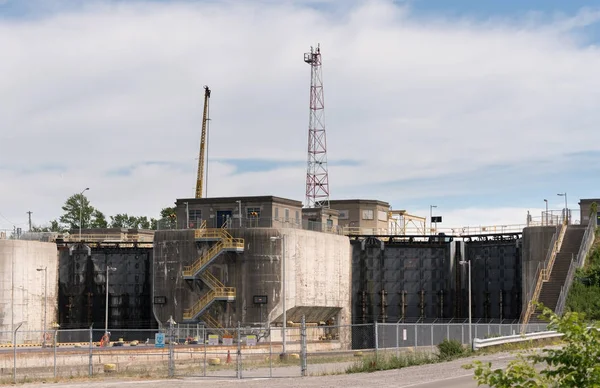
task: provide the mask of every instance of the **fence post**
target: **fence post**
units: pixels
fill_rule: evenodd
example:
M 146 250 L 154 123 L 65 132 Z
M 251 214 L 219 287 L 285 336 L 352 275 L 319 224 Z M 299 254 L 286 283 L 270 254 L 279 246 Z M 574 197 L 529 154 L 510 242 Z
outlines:
M 378 343 L 378 323 L 376 322 L 374 322 L 374 328 L 375 346 L 375 356 L 377 360 L 379 344 Z
M 53 343 L 54 343 L 53 355 L 54 357 L 54 378 L 58 377 L 57 376 L 57 336 L 58 330 L 59 329 L 55 328 L 54 335 Z
M 399 323 L 396 323 L 396 357 L 399 357 Z
M 464 338 L 464 321 L 461 325 L 461 341 L 463 345 L 465 343 Z
M 173 377 L 174 375 L 174 343 L 175 331 L 173 325 L 174 321 L 171 316 L 169 320 L 169 353 L 168 351 L 169 357 L 168 355 L 169 361 L 169 366 L 168 373 L 169 377 Z
M 307 339 L 306 326 L 305 317 L 303 314 L 301 321 L 301 376 L 304 377 L 306 376 L 307 368 Z
M 414 326 L 415 340 L 415 353 L 417 350 L 418 338 L 418 334 L 417 325 L 415 322 Z
M 449 334 L 450 329 L 449 331 L 450 326 L 449 325 L 451 324 L 448 324 L 446 325 L 447 329 L 447 341 L 450 341 L 450 332 Z
M 93 323 L 90 327 L 89 332 L 89 377 L 93 376 Z
M 270 326 L 268 331 L 269 337 L 269 376 L 271 379 L 272 375 L 272 359 L 273 355 L 272 346 L 272 334 Z
M 236 368 L 236 376 L 238 379 L 242 379 L 241 358 L 241 326 L 239 321 L 238 320 L 237 331 L 237 347 Z
M 434 346 L 434 337 L 433 332 L 434 328 L 434 324 L 432 322 L 431 327 L 431 348 L 433 352 Z
M 13 358 L 14 362 L 13 371 L 13 381 L 15 385 L 17 382 L 17 349 L 17 332 L 23 323 L 21 321 L 15 329 L 13 335 Z

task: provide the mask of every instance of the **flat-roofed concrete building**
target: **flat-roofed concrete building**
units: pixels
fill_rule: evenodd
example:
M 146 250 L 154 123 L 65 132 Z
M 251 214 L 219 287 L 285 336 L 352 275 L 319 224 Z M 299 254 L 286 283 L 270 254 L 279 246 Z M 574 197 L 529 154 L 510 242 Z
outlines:
M 357 199 L 351 199 L 347 200 L 330 200 L 330 208 L 339 211 L 338 222 L 339 226 L 350 232 L 354 230 L 359 234 L 388 234 L 388 219 L 390 207 L 389 203 L 377 200 Z
M 241 196 L 235 197 L 201 198 L 177 199 L 176 204 L 177 225 L 179 229 L 192 229 L 199 228 L 205 221 L 208 228 L 219 228 L 226 226 L 233 228 L 242 227 L 293 227 L 300 228 L 302 224 L 302 202 L 274 196 Z
M 592 213 L 592 203 L 600 204 L 600 199 L 580 199 L 579 206 L 580 204 L 580 224 L 585 225 L 589 224 L 590 216 Z M 596 208 L 596 212 L 595 216 L 600 222 L 600 209 Z

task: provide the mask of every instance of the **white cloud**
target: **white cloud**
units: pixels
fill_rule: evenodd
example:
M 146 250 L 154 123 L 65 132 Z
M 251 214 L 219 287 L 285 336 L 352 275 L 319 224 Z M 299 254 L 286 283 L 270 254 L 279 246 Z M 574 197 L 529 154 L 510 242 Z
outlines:
M 588 10 L 549 22 L 527 21 L 521 22 L 425 19 L 417 17 L 408 8 L 383 1 L 355 3 L 332 12 L 330 3 L 327 10 L 294 2 L 153 3 L 94 4 L 76 12 L 56 12 L 45 18 L 0 21 L 0 46 L 4 50 L 0 70 L 0 167 L 0 212 L 12 221 L 26 219 L 25 211 L 32 210 L 39 223 L 58 216 L 64 198 L 89 186 L 92 203 L 109 214 L 124 212 L 153 215 L 176 198 L 193 195 L 204 85 L 212 87 L 210 153 L 211 158 L 266 158 L 280 160 L 305 160 L 309 71 L 301 55 L 319 41 L 323 52 L 329 160 L 360 160 L 361 165 L 330 168 L 331 193 L 338 198 L 356 194 L 397 203 L 433 193 L 465 193 L 460 186 L 433 187 L 422 191 L 414 187 L 400 192 L 368 187 L 386 182 L 467 173 L 500 164 L 517 165 L 534 161 L 548 161 L 544 169 L 556 168 L 566 153 L 600 151 L 598 99 L 600 52 L 596 46 L 584 45 L 572 29 L 598 21 L 598 11 Z M 212 162 L 209 195 L 275 194 L 303 200 L 305 178 L 302 167 L 233 175 L 232 167 Z M 138 167 L 128 177 L 113 177 L 106 172 L 148 161 L 166 161 L 189 166 L 189 170 L 159 166 Z M 64 172 L 19 173 L 49 165 L 65 166 Z M 0 228 L 10 226 L 0 218 Z

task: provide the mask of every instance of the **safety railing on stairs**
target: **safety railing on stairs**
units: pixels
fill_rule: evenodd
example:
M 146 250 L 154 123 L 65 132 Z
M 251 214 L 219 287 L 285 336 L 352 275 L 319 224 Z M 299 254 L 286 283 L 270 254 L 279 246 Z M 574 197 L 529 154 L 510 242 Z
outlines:
M 204 238 L 227 239 L 231 239 L 232 235 L 225 229 L 221 228 L 202 228 L 195 230 L 195 238 L 198 239 Z M 206 223 L 204 220 L 204 224 Z
M 573 281 L 577 269 L 583 267 L 586 258 L 594 242 L 597 223 L 597 217 L 590 217 L 590 220 L 585 232 L 576 258 L 571 260 L 569 270 L 564 284 L 561 288 L 561 290 L 555 311 L 556 315 L 562 315 L 565 307 L 567 296 Z
M 238 250 L 244 248 L 244 239 L 224 238 L 212 245 L 209 250 L 198 259 L 195 263 L 190 266 L 184 266 L 182 273 L 184 277 L 192 277 L 196 275 L 200 270 L 217 256 L 224 250 L 229 250 L 234 249 Z
M 215 329 L 222 330 L 225 335 L 230 335 L 230 332 L 224 328 L 223 327 L 213 316 L 207 313 L 204 313 L 202 318 L 206 324 L 208 326 Z
M 214 301 L 217 299 L 234 299 L 236 294 L 235 288 L 231 287 L 222 287 L 214 290 L 210 290 L 205 294 L 189 309 L 185 309 L 183 313 L 183 320 L 192 320 L 210 305 Z
M 201 276 L 202 281 L 205 283 L 212 289 L 225 288 L 224 284 L 222 284 L 218 278 L 214 276 L 211 272 L 207 271 L 205 271 Z
M 522 331 L 523 331 L 530 319 L 536 308 L 536 304 L 539 298 L 543 283 L 548 281 L 550 278 L 553 266 L 557 255 L 561 248 L 568 225 L 566 221 L 562 225 L 559 233 L 552 239 L 551 248 L 548 252 L 544 265 L 538 266 L 538 270 L 536 278 L 535 287 L 531 296 L 527 303 L 527 308 L 522 319 Z

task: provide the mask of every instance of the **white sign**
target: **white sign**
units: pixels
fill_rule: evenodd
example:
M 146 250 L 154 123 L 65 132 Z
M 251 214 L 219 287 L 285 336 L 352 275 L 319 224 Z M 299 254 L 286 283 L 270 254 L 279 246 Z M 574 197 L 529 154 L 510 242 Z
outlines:
M 155 336 L 155 347 L 158 348 L 164 348 L 165 344 L 165 337 L 164 333 L 156 333 Z
M 246 345 L 249 346 L 256 346 L 257 342 L 256 336 L 254 335 L 250 335 L 246 336 Z
M 407 339 L 407 329 L 403 329 L 403 341 L 406 341 Z
M 232 346 L 233 344 L 233 338 L 230 336 L 224 336 L 223 339 L 223 345 L 228 346 Z
M 219 345 L 219 335 L 212 335 L 212 334 L 208 336 L 208 344 L 211 346 L 215 346 Z

